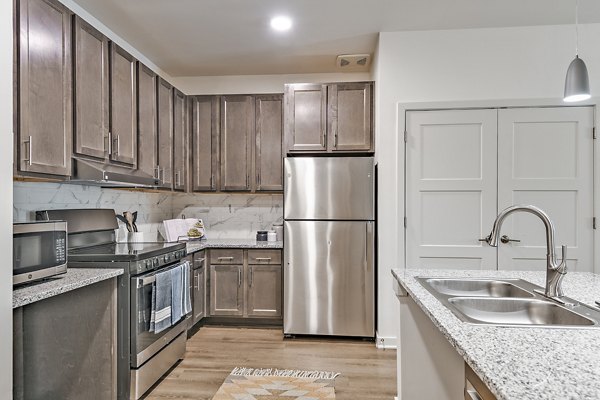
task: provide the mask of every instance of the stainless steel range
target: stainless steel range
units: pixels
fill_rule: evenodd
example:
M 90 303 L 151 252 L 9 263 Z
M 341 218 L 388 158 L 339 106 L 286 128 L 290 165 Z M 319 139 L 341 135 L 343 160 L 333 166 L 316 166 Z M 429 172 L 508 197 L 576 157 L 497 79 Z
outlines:
M 185 349 L 187 324 L 185 315 L 170 327 L 158 333 L 151 331 L 152 289 L 157 273 L 173 268 L 181 264 L 181 260 L 186 254 L 185 243 L 115 243 L 115 231 L 118 227 L 114 209 L 86 209 L 84 210 L 59 210 L 37 211 L 36 218 L 42 220 L 50 220 L 61 219 L 67 221 L 69 232 L 68 267 L 95 268 L 124 268 L 124 273 L 118 280 L 118 361 L 117 372 L 118 400 L 138 399 L 166 372 L 183 356 Z

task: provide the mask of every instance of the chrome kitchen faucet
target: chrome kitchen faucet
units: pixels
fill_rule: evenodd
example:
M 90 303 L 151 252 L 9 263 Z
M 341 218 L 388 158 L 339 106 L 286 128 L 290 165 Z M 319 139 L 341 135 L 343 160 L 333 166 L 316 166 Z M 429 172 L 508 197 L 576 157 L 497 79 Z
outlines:
M 497 247 L 499 239 L 501 226 L 505 218 L 512 213 L 519 211 L 531 213 L 539 217 L 544 224 L 546 231 L 547 253 L 547 262 L 545 296 L 556 299 L 564 296 L 562 288 L 562 281 L 567 272 L 567 265 L 566 260 L 567 246 L 562 245 L 562 259 L 560 265 L 556 259 L 555 246 L 555 231 L 553 223 L 545 212 L 539 208 L 531 205 L 515 205 L 505 209 L 497 216 L 490 234 L 485 240 L 491 246 Z

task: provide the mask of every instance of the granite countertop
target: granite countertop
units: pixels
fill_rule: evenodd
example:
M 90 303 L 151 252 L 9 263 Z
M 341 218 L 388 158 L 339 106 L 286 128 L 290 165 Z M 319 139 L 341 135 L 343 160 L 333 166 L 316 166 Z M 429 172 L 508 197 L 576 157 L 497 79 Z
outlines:
M 399 269 L 391 271 L 397 281 L 409 294 L 474 371 L 486 384 L 499 400 L 515 400 L 600 399 L 600 328 L 576 329 L 482 326 L 462 322 L 414 278 L 418 276 L 429 277 L 491 277 L 520 278 L 544 287 L 546 272 L 440 270 Z M 600 274 L 569 272 L 563 280 L 565 295 L 586 304 L 594 304 L 594 300 L 600 300 Z
M 115 277 L 123 274 L 123 269 L 68 268 L 66 274 L 60 275 L 47 280 L 18 287 L 13 290 L 13 309 L 20 307 L 83 287 Z
M 204 249 L 213 248 L 234 248 L 257 249 L 283 249 L 283 241 L 276 241 L 272 242 L 266 241 L 257 241 L 254 239 L 206 239 L 208 240 L 192 241 L 187 242 L 187 253 L 190 254 Z

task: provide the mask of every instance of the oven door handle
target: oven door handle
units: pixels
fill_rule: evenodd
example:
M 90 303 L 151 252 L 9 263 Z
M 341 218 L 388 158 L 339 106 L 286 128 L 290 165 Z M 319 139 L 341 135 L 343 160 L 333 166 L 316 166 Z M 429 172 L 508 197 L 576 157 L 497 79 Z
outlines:
M 141 277 L 136 279 L 136 287 L 139 288 L 146 286 L 155 282 L 156 278 L 155 275 L 151 275 L 153 276 Z

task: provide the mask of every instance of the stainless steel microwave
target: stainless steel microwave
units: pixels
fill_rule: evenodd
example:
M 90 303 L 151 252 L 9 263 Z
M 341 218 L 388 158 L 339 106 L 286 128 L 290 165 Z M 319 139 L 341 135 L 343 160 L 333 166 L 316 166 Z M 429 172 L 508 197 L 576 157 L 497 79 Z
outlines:
M 38 221 L 27 223 L 13 223 L 13 285 L 21 284 L 67 272 L 67 223 L 63 221 Z

